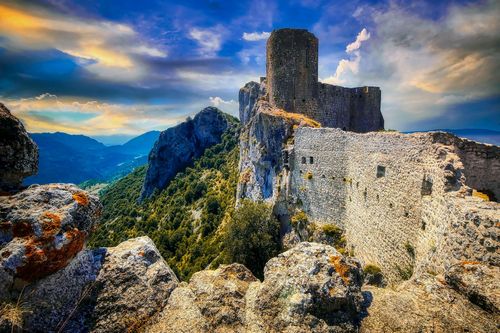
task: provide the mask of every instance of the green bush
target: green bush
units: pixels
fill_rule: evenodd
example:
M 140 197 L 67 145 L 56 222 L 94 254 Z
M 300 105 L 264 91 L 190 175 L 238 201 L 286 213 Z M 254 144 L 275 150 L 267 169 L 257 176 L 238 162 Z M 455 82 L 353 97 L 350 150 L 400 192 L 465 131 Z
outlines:
M 225 255 L 227 263 L 236 262 L 243 264 L 253 272 L 255 276 L 262 278 L 264 266 L 269 259 L 277 255 L 281 249 L 279 235 L 280 226 L 279 222 L 272 213 L 271 207 L 261 202 L 255 202 L 248 200 L 243 200 L 241 205 L 234 213 L 231 220 L 227 226 L 224 238 Z
M 372 264 L 367 264 L 364 268 L 363 270 L 365 274 L 369 274 L 374 275 L 379 274 L 381 273 L 381 269 L 377 266 Z

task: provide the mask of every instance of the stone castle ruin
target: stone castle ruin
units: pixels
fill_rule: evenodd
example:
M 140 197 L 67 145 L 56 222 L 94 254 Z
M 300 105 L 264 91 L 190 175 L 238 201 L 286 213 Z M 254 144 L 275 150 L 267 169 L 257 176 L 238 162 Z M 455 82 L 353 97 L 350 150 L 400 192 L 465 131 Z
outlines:
M 240 90 L 240 117 L 244 127 L 240 143 L 240 180 L 238 186 L 238 199 L 263 200 L 273 205 L 275 214 L 280 218 L 285 244 L 291 245 L 304 240 L 325 241 L 321 232 L 327 225 L 342 229 L 346 242 L 346 249 L 367 264 L 379 265 L 388 281 L 394 282 L 428 272 L 443 274 L 460 262 L 475 262 L 498 272 L 500 264 L 499 245 L 500 207 L 497 201 L 500 197 L 500 147 L 466 140 L 444 132 L 405 134 L 383 131 L 383 118 L 380 111 L 380 89 L 375 87 L 345 88 L 318 83 L 318 40 L 306 30 L 281 29 L 272 33 L 267 44 L 267 73 L 260 83 L 250 82 Z M 307 215 L 307 225 L 293 225 L 294 216 L 300 213 Z
M 302 114 L 319 122 L 322 127 L 334 127 L 357 132 L 377 131 L 384 128 L 384 120 L 380 111 L 381 93 L 378 87 L 345 88 L 318 82 L 318 39 L 311 33 L 306 30 L 298 29 L 281 29 L 273 32 L 267 42 L 267 54 L 266 77 L 261 79 L 261 89 L 266 90 L 265 94 L 271 107 L 281 109 L 288 112 Z M 243 121 L 249 117 L 245 113 L 251 112 L 253 104 L 248 103 L 249 95 L 244 91 L 240 96 L 240 117 Z M 256 83 L 251 83 L 247 86 L 249 90 L 258 88 Z

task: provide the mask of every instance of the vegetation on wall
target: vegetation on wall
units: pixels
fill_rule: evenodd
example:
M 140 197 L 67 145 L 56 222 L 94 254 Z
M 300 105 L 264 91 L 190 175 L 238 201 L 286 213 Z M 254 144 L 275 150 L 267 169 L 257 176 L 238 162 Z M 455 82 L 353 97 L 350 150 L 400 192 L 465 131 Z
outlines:
M 193 165 L 177 175 L 166 188 L 141 204 L 137 203 L 141 190 L 146 171 L 146 166 L 140 167 L 104 190 L 101 199 L 104 207 L 102 221 L 89 242 L 89 246 L 114 246 L 130 238 L 146 235 L 152 238 L 162 255 L 180 279 L 186 280 L 195 272 L 224 262 L 221 227 L 230 219 L 235 206 L 236 186 L 238 178 L 238 125 L 234 123 L 224 135 L 222 142 L 208 149 L 204 153 Z

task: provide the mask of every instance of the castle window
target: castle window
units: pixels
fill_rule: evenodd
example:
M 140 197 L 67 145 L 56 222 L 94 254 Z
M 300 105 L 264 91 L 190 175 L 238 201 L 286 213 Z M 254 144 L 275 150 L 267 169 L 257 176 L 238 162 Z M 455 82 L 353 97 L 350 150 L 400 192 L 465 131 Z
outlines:
M 305 103 L 306 101 L 306 99 L 302 99 L 302 102 Z
M 306 164 L 307 162 L 306 157 L 302 157 L 302 164 Z
M 382 166 L 378 165 L 377 168 L 377 175 L 376 173 L 377 178 L 380 178 L 385 176 L 385 172 L 386 170 L 385 166 Z
M 309 163 L 312 164 L 314 163 L 314 160 L 312 156 L 310 157 L 309 158 Z

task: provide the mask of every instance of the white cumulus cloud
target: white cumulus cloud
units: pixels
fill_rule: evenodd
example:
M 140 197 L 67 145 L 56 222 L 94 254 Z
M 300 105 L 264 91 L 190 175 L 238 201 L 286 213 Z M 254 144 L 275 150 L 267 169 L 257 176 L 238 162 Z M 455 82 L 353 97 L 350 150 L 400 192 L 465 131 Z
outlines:
M 222 48 L 223 39 L 225 32 L 222 26 L 217 26 L 213 27 L 204 29 L 195 27 L 190 29 L 189 34 L 189 38 L 195 40 L 199 45 L 198 53 L 203 56 L 208 57 L 212 57 L 216 56 L 217 52 Z
M 256 41 L 265 40 L 269 38 L 270 34 L 270 32 L 254 32 L 250 33 L 244 32 L 242 38 L 247 41 Z

